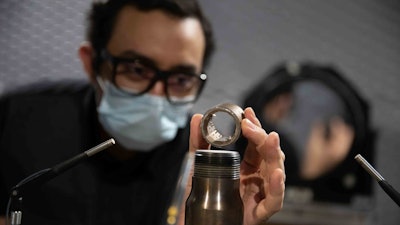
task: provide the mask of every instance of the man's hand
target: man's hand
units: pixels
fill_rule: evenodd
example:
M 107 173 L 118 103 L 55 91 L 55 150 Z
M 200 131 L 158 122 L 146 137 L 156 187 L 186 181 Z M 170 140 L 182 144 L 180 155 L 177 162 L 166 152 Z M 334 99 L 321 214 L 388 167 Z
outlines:
M 283 201 L 285 185 L 284 184 L 285 177 L 284 168 L 284 155 L 280 148 L 279 141 L 279 137 L 277 133 L 267 134 L 261 127 L 260 123 L 251 108 L 244 109 L 245 117 L 241 125 L 243 134 L 248 140 L 248 145 L 241 166 L 241 185 L 240 190 L 244 208 L 244 225 L 256 225 L 261 223 L 269 218 L 275 213 L 281 209 Z M 192 118 L 191 122 L 190 145 L 190 151 L 194 152 L 198 149 L 209 149 L 210 145 L 206 142 L 202 136 L 200 126 L 202 114 L 195 114 Z M 185 199 L 188 197 L 191 189 L 191 175 L 188 183 L 188 187 L 186 192 Z M 184 225 L 184 209 L 181 210 L 180 225 Z
M 284 162 L 285 156 L 280 147 L 278 134 L 274 132 L 268 134 L 262 129 L 259 121 L 251 108 L 245 108 L 245 118 L 241 123 L 243 135 L 248 139 L 248 144 L 241 165 L 241 194 L 244 207 L 244 225 L 254 225 L 259 224 L 267 220 L 275 213 L 279 211 L 282 207 L 283 203 L 285 186 L 284 181 L 285 181 Z

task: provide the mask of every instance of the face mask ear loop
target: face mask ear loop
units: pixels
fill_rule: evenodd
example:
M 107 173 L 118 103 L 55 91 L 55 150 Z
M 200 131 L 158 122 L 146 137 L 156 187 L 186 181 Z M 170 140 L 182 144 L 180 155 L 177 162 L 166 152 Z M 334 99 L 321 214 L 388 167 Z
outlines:
M 97 75 L 96 78 L 98 84 L 101 90 L 104 92 L 105 88 L 105 83 L 103 79 L 102 80 L 101 76 Z
M 100 75 L 96 75 L 96 79 L 98 86 L 100 90 L 96 90 L 95 92 L 95 96 L 97 105 L 99 105 L 101 100 L 102 96 L 104 93 L 106 89 L 105 88 L 105 82 L 101 77 Z

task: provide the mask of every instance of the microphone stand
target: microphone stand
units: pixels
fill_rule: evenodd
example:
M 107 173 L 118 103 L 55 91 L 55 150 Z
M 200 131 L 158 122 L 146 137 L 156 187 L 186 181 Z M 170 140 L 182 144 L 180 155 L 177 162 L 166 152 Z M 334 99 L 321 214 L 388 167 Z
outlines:
M 400 193 L 395 190 L 382 176 L 374 167 L 370 165 L 370 163 L 366 160 L 359 154 L 358 153 L 355 157 L 356 161 L 373 177 L 377 180 L 378 183 L 381 187 L 392 200 L 400 207 Z
M 39 171 L 29 176 L 18 183 L 18 184 L 11 188 L 10 198 L 7 207 L 7 211 L 6 216 L 9 217 L 9 211 L 12 204 L 13 208 L 11 212 L 11 225 L 20 225 L 22 220 L 22 194 L 27 191 L 31 188 L 39 187 L 41 185 L 54 178 L 63 172 L 69 169 L 90 157 L 111 146 L 115 144 L 114 138 L 112 138 L 90 149 L 67 160 L 58 164 L 51 168 L 47 168 Z M 6 218 L 8 224 L 8 218 Z

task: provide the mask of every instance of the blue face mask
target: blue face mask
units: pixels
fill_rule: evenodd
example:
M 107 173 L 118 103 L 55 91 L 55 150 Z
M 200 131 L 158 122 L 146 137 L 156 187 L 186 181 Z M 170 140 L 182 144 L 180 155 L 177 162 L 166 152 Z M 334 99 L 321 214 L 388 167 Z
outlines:
M 189 104 L 176 106 L 169 103 L 165 97 L 155 96 L 146 94 L 135 97 L 123 92 L 107 81 L 103 82 L 99 79 L 101 85 L 103 90 L 103 95 L 97 109 L 100 123 L 103 127 L 111 136 L 115 138 L 117 143 L 129 150 L 147 152 L 162 144 L 174 139 L 179 128 L 185 127 L 188 119 L 188 114 L 194 104 Z

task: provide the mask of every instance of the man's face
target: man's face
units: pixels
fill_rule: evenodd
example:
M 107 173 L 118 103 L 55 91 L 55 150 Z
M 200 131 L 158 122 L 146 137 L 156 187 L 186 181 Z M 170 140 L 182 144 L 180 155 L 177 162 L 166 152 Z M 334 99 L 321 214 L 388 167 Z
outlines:
M 112 35 L 106 49 L 111 55 L 124 58 L 134 58 L 138 57 L 150 62 L 158 69 L 164 71 L 172 71 L 184 68 L 184 70 L 199 74 L 201 73 L 205 46 L 205 40 L 201 25 L 199 21 L 193 18 L 178 18 L 159 10 L 154 10 L 146 12 L 140 11 L 132 6 L 127 6 L 122 9 L 117 18 Z M 163 83 L 157 82 L 149 93 L 155 95 L 164 95 Z

